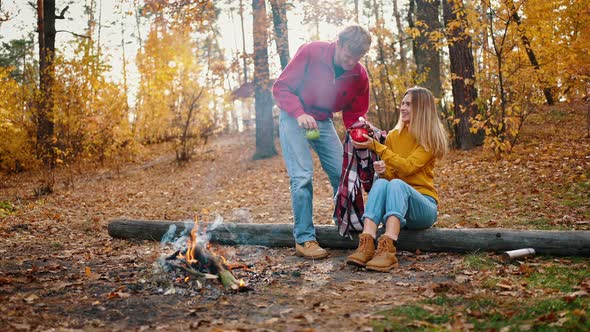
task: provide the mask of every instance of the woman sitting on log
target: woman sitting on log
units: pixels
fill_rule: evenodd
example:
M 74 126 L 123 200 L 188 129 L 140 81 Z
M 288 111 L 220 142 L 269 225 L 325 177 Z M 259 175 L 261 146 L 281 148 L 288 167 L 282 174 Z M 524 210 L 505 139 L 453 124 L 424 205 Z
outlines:
M 388 133 L 385 144 L 381 144 L 367 135 L 363 136 L 368 140 L 364 142 L 352 141 L 356 149 L 367 148 L 377 153 L 381 160 L 374 163 L 375 171 L 379 177 L 370 190 L 363 218 L 363 231 L 359 238 L 359 245 L 356 251 L 347 258 L 347 264 L 359 266 L 373 271 L 387 272 L 398 265 L 396 254 L 397 239 L 401 228 L 416 229 L 425 229 L 430 227 L 436 222 L 437 214 L 438 195 L 433 183 L 435 160 L 443 157 L 448 150 L 447 135 L 437 113 L 434 97 L 428 89 L 415 87 L 406 91 L 400 109 L 400 117 L 394 129 Z M 385 223 L 385 233 L 377 240 L 377 248 L 375 251 L 375 241 L 378 225 Z

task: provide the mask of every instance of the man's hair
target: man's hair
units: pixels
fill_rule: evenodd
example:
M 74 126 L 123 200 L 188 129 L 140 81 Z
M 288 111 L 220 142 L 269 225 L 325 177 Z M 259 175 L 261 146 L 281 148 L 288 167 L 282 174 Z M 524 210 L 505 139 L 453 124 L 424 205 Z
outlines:
M 346 46 L 348 50 L 352 53 L 358 56 L 366 54 L 370 48 L 371 42 L 371 36 L 368 31 L 364 28 L 358 25 L 353 25 L 347 27 L 341 31 L 338 35 L 338 41 L 340 46 Z

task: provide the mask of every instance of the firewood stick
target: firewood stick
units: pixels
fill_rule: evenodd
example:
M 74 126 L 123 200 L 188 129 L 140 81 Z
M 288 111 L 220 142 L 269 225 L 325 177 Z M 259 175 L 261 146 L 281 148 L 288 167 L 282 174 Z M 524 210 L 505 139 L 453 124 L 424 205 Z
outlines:
M 232 271 L 226 270 L 224 270 L 219 272 L 219 276 L 222 284 L 225 288 L 226 289 L 238 290 L 241 286 L 242 288 L 240 281 L 235 278 L 231 272 Z
M 172 267 L 181 270 L 199 278 L 208 279 L 216 279 L 219 277 L 218 276 L 211 274 L 207 273 L 203 273 L 187 267 L 177 264 L 169 262 L 167 264 Z
M 229 270 L 234 271 L 232 270 L 242 269 L 246 269 L 246 270 L 251 268 L 256 265 L 252 264 L 239 263 L 236 263 L 232 264 L 226 264 Z

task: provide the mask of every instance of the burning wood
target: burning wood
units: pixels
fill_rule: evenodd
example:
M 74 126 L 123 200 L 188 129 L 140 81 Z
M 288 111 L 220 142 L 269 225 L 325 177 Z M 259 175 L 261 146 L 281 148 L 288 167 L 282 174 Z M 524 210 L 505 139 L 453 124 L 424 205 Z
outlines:
M 242 279 L 237 279 L 233 274 L 227 264 L 225 258 L 214 253 L 208 250 L 208 243 L 205 241 L 198 241 L 197 233 L 198 227 L 198 221 L 195 216 L 195 222 L 191 231 L 190 237 L 186 240 L 186 247 L 178 250 L 165 259 L 165 266 L 182 271 L 200 279 L 219 279 L 226 290 L 227 289 L 238 291 L 246 291 L 250 289 Z M 246 266 L 239 265 L 241 268 Z

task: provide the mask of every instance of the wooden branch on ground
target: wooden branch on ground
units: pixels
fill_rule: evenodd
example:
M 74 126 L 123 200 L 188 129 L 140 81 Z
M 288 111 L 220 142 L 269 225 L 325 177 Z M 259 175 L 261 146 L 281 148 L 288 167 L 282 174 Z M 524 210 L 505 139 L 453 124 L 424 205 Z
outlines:
M 204 243 L 194 247 L 193 254 L 195 258 L 195 265 L 180 257 L 187 255 L 187 249 L 177 251 L 165 260 L 167 266 L 184 271 L 198 278 L 205 278 L 209 279 L 214 278 L 219 278 L 224 288 L 235 290 L 248 290 L 244 282 L 235 278 L 233 274 L 226 264 L 221 261 L 218 257 L 207 250 Z M 200 264 L 204 265 L 211 273 L 204 273 L 197 270 L 195 266 Z
M 525 248 L 534 248 L 537 254 L 546 255 L 569 256 L 590 256 L 590 231 L 556 231 L 522 230 L 493 228 L 459 229 L 432 228 L 425 230 L 416 231 L 410 230 L 402 230 L 397 246 L 401 250 L 413 251 L 417 249 L 424 251 L 472 252 L 485 251 L 493 251 L 497 252 Z M 271 224 L 237 223 L 227 222 L 221 224 L 214 229 L 210 229 L 211 225 L 201 222 L 201 227 L 206 226 L 212 242 L 227 245 L 256 245 L 272 247 L 294 247 L 293 224 Z M 143 239 L 160 241 L 164 234 L 169 231 L 171 226 L 176 227 L 175 236 L 179 236 L 183 232 L 189 232 L 193 225 L 193 221 L 149 221 L 120 219 L 111 221 L 108 226 L 109 233 L 112 237 L 127 239 Z M 316 230 L 317 241 L 325 248 L 355 249 L 359 243 L 356 235 L 352 239 L 340 237 L 335 225 L 317 225 Z

